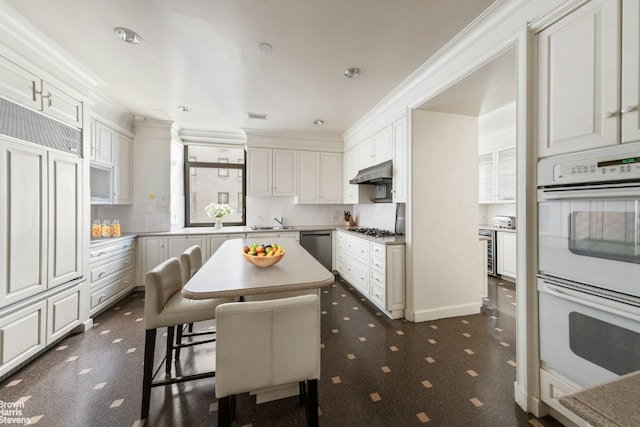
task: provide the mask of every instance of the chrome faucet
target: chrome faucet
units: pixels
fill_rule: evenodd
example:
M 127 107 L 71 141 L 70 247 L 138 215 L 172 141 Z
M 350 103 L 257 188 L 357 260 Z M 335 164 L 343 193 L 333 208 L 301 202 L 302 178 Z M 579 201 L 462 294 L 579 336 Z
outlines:
M 272 219 L 279 223 L 281 227 L 284 226 L 284 220 L 282 216 L 280 218 L 276 217 L 273 217 Z

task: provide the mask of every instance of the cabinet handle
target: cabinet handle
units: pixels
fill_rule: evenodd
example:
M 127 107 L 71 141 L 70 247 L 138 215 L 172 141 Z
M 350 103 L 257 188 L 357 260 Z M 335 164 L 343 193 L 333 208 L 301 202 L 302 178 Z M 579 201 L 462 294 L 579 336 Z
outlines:
M 622 114 L 626 114 L 637 110 L 638 109 L 638 105 L 626 105 L 621 111 Z
M 129 265 L 129 261 L 124 261 L 124 265 L 126 266 Z
M 33 80 L 32 81 L 32 100 L 36 102 L 37 96 L 40 92 L 38 92 L 36 86 L 37 82 Z
M 107 273 L 103 271 L 99 273 L 98 278 L 101 278 Z
M 126 285 L 129 285 L 131 283 L 129 282 L 131 281 L 127 280 L 123 282 L 125 286 Z
M 98 303 L 102 302 L 103 300 L 106 296 L 107 295 L 101 295 L 99 298 Z
M 601 115 L 603 119 L 611 118 L 617 116 L 618 112 L 616 111 L 609 111 Z

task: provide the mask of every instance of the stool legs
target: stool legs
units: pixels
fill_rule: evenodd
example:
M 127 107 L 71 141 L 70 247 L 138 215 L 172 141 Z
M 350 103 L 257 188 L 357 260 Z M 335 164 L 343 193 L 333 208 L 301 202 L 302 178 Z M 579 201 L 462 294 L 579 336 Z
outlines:
M 153 379 L 153 367 L 156 338 L 156 329 L 150 329 L 145 332 L 144 366 L 143 369 L 143 392 L 141 414 L 141 419 L 146 419 L 149 413 L 150 403 L 151 384 Z
M 166 377 L 170 376 L 173 360 L 173 355 L 172 357 L 173 352 L 174 342 L 175 330 L 175 326 L 171 326 L 167 328 L 167 345 L 166 352 L 165 369 Z M 178 326 L 181 327 L 181 325 Z
M 318 383 L 317 379 L 307 380 L 306 405 L 307 425 L 310 427 L 318 427 Z

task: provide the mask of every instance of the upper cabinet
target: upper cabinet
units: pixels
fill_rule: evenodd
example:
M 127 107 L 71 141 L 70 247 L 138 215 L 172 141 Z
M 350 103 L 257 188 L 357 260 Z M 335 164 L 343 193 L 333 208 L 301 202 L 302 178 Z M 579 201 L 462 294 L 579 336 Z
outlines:
M 542 31 L 537 35 L 538 55 L 538 150 L 541 157 L 613 145 L 640 139 L 640 118 L 638 110 L 638 92 L 640 75 L 638 64 L 640 14 L 637 0 L 622 0 L 622 11 L 620 0 L 592 0 Z
M 133 166 L 133 142 L 131 138 L 117 131 L 106 124 L 91 118 L 91 140 L 90 159 L 93 165 L 98 165 L 102 167 L 92 169 L 90 186 L 95 189 L 100 187 L 100 193 L 108 193 L 99 198 L 94 197 L 95 191 L 92 191 L 92 204 L 132 204 L 133 196 L 132 180 Z
M 260 148 L 247 148 L 247 196 L 296 196 L 296 184 L 295 180 L 296 172 L 296 163 L 297 159 L 295 150 Z
M 363 169 L 367 167 L 375 165 L 393 159 L 393 142 L 392 127 L 388 126 L 363 143 L 358 146 L 359 154 L 359 169 Z
M 0 96 L 38 111 L 67 124 L 78 128 L 82 128 L 82 102 L 74 97 L 29 71 L 4 57 L 0 57 Z
M 341 203 L 342 170 L 342 153 L 307 151 L 298 151 L 298 194 L 296 199 L 296 203 L 303 204 L 337 204 Z

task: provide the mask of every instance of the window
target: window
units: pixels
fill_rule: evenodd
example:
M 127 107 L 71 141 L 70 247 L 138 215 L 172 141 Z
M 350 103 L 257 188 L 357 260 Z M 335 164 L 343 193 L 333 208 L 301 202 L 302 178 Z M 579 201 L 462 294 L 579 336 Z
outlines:
M 213 226 L 214 220 L 208 217 L 204 207 L 211 203 L 228 203 L 233 210 L 233 214 L 222 219 L 225 225 L 245 225 L 245 197 L 246 191 L 245 174 L 245 151 L 243 147 L 230 146 L 198 145 L 185 145 L 185 189 L 185 204 L 186 208 L 185 217 L 186 226 Z

